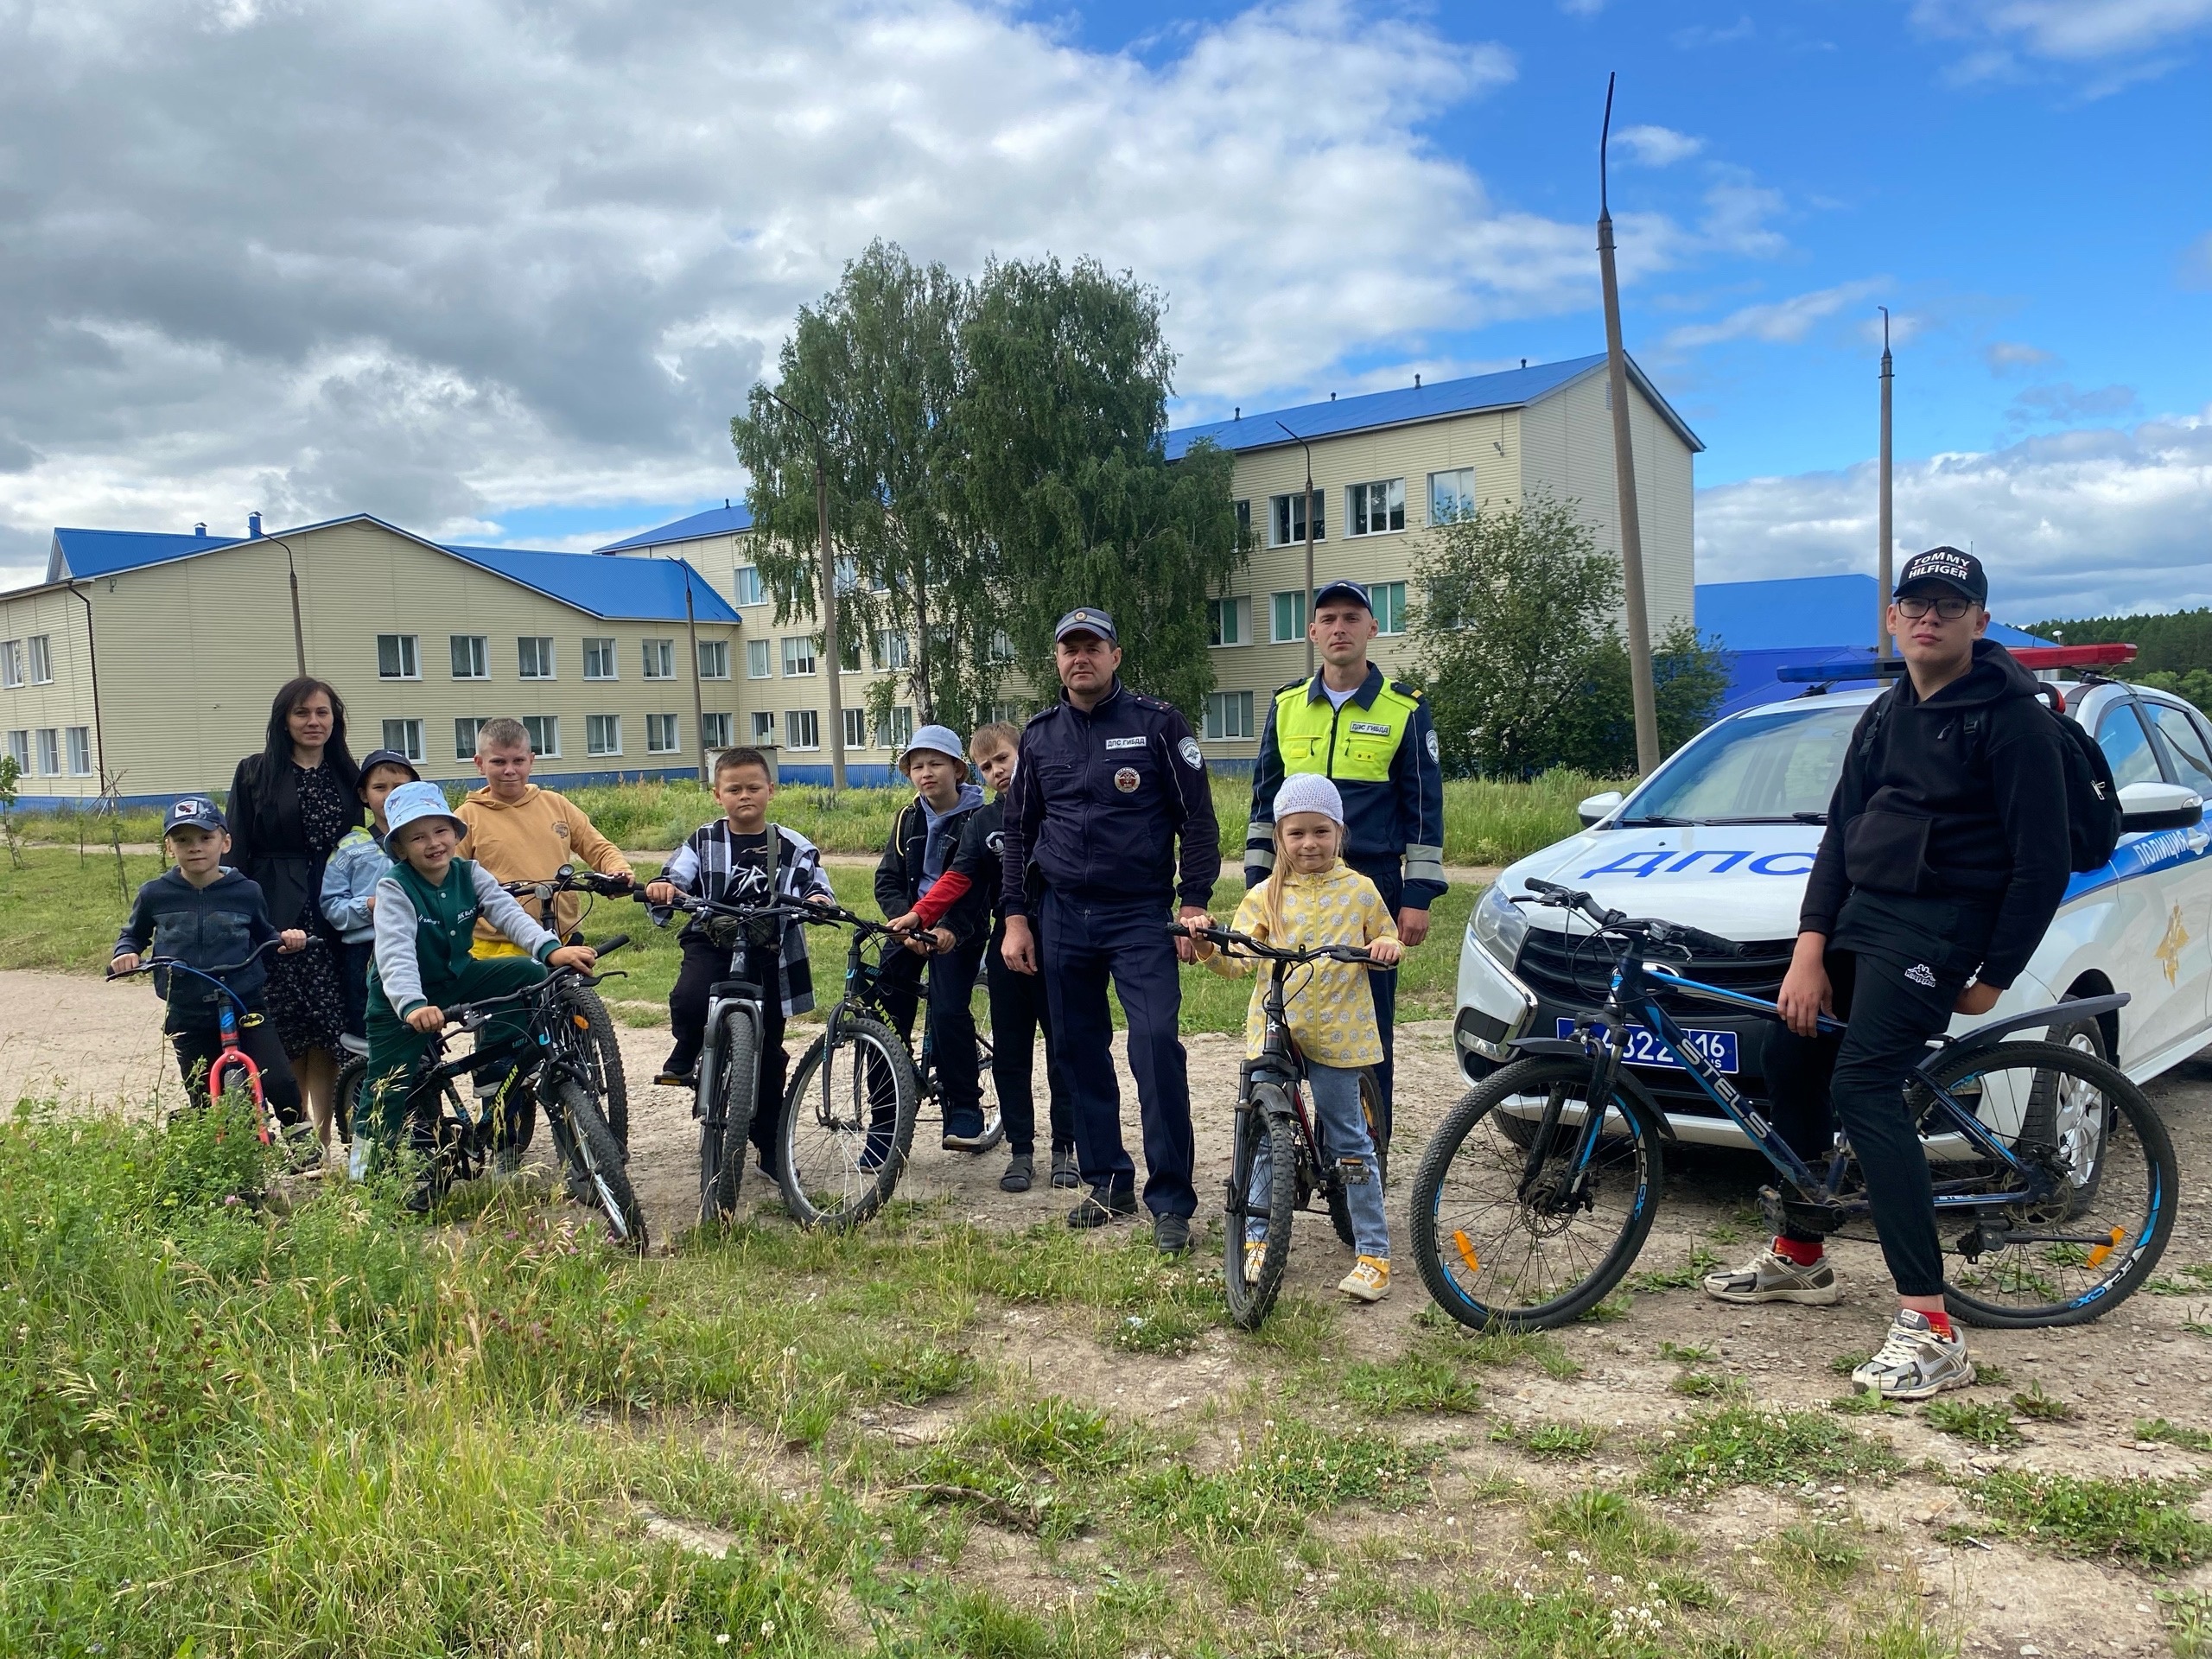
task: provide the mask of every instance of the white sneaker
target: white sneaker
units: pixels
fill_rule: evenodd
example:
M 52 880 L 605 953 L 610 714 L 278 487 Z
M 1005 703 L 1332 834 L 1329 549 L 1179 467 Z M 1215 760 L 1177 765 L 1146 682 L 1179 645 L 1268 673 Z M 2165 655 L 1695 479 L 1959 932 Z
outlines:
M 1972 1385 L 1976 1375 L 1962 1335 L 1941 1336 L 1925 1315 L 1914 1309 L 1899 1309 L 1878 1352 L 1853 1371 L 1851 1380 L 1855 1392 L 1877 1394 L 1884 1399 L 1920 1400 L 1944 1391 Z
M 1708 1274 L 1702 1282 L 1707 1295 L 1723 1302 L 1742 1305 L 1780 1301 L 1816 1306 L 1832 1305 L 1840 1300 L 1840 1290 L 1834 1268 L 1826 1257 L 1808 1266 L 1798 1264 L 1769 1247 L 1740 1269 Z
M 1261 1274 L 1266 1250 L 1265 1242 L 1248 1240 L 1244 1249 L 1243 1268 L 1244 1282 L 1248 1287 L 1256 1283 Z

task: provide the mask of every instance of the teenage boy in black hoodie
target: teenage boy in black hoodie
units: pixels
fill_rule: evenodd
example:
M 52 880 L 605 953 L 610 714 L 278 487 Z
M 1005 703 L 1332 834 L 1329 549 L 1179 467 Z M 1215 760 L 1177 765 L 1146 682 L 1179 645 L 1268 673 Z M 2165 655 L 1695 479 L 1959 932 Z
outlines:
M 1943 1310 L 1942 1262 L 1927 1160 L 1902 1092 L 1909 1071 L 1955 1014 L 1986 1014 L 2027 963 L 2065 892 L 2070 861 L 2061 734 L 2031 677 L 2003 648 L 1986 640 L 1987 579 L 1974 556 L 1943 545 L 1906 562 L 1886 616 L 1906 671 L 1861 719 L 1847 754 L 1801 910 L 1799 938 L 1777 1001 L 1787 1030 L 1770 1033 L 1764 1064 L 1778 1128 L 1800 1155 L 1816 1162 L 1831 1143 L 1831 1107 L 1855 1152 L 1900 1306 L 1881 1349 L 1852 1374 L 1855 1390 L 1915 1400 L 1974 1381 L 1964 1340 Z M 1726 1302 L 1834 1303 L 1840 1292 L 1819 1235 L 1792 1227 L 1743 1269 L 1707 1277 L 1707 1294 Z M 1848 1020 L 1841 1036 L 1815 1034 L 1822 1012 Z

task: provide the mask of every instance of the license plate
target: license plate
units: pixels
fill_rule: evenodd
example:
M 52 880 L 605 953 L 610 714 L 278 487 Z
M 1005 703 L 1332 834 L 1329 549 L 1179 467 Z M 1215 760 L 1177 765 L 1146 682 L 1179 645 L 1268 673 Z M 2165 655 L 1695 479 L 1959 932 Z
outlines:
M 1721 1073 L 1732 1075 L 1738 1071 L 1738 1033 L 1732 1031 L 1690 1027 L 1681 1031 L 1689 1046 Z M 1649 1029 L 1638 1025 L 1629 1027 L 1624 1059 L 1628 1065 L 1681 1069 L 1678 1062 Z M 1575 1021 L 1560 1017 L 1555 1021 L 1558 1038 L 1573 1038 Z

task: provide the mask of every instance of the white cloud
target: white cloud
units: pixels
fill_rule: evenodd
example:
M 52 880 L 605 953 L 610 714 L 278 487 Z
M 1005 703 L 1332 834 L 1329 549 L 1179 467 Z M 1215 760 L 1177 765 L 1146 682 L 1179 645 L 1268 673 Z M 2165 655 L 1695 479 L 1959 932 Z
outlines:
M 2175 42 L 2212 24 L 2212 0 L 1918 0 L 1912 15 L 1915 22 L 1933 34 L 1970 39 L 1985 39 L 2015 45 L 2033 55 L 2062 61 L 2081 62 L 2145 52 Z
M 1856 281 L 1775 302 L 1746 306 L 1714 322 L 1681 326 L 1669 332 L 1662 340 L 1662 348 L 1675 351 L 1693 349 L 1737 340 L 1753 340 L 1771 343 L 1793 343 L 1802 339 L 1816 323 L 1883 290 L 1887 280 L 1878 278 Z
M 1643 124 L 1624 128 L 1617 137 L 1617 142 L 1628 147 L 1631 159 L 1646 166 L 1666 167 L 1699 154 L 1704 147 L 1704 140 L 1662 126 Z
M 1999 340 L 1993 343 L 1985 351 L 1985 358 L 1993 373 L 2001 375 L 2017 372 L 2024 372 L 2050 363 L 2054 360 L 2052 353 L 2025 343 Z
M 2212 289 L 2212 232 L 2208 232 L 2194 239 L 2184 250 L 2180 261 L 2178 276 L 2183 287 L 2197 289 Z
M 2212 605 L 2212 406 L 2195 416 L 2035 437 L 1998 449 L 1900 462 L 1894 472 L 1896 535 L 1901 550 L 1971 543 L 1991 569 L 1993 609 L 2010 620 Z M 1876 468 L 1871 461 L 1844 471 L 1750 480 L 1700 491 L 1697 504 L 1697 569 L 1702 582 L 1872 570 L 1876 550 Z

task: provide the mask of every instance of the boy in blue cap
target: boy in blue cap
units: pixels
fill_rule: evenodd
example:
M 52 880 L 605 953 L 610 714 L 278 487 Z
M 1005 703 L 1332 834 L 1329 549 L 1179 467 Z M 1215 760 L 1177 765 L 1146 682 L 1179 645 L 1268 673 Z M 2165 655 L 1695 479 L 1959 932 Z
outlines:
M 134 971 L 149 949 L 202 971 L 230 969 L 219 976 L 245 1007 L 238 1023 L 238 1045 L 259 1071 L 264 1096 L 288 1126 L 300 1121 L 298 1085 L 274 1029 L 266 1020 L 262 994 L 267 977 L 265 958 L 253 953 L 273 938 L 285 954 L 304 949 L 308 939 L 302 930 L 277 931 L 270 920 L 259 885 L 221 862 L 230 846 L 226 821 L 210 799 L 188 796 L 172 804 L 163 835 L 175 867 L 142 887 L 111 952 L 111 974 Z M 194 1104 L 208 1103 L 204 1081 L 220 1049 L 221 993 L 194 975 L 160 975 L 156 983 L 168 1002 L 164 1025 Z

